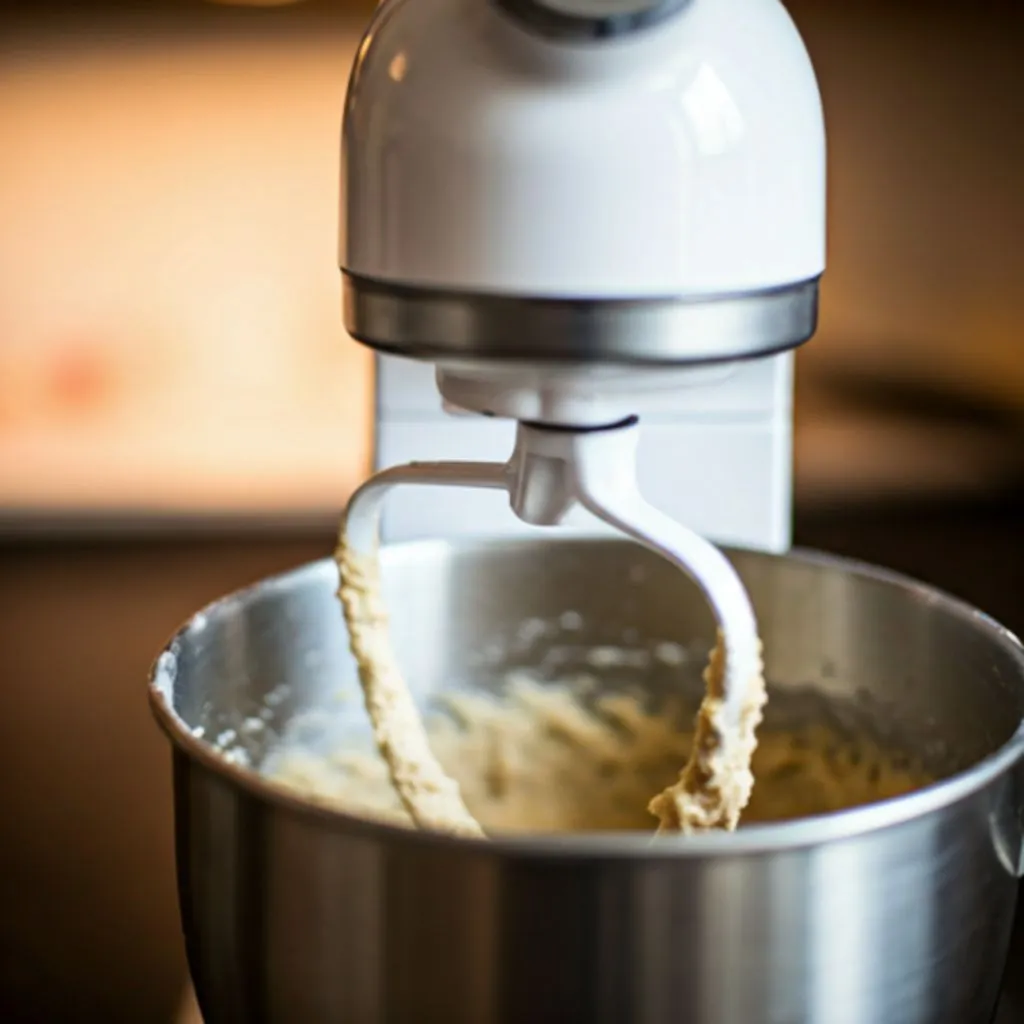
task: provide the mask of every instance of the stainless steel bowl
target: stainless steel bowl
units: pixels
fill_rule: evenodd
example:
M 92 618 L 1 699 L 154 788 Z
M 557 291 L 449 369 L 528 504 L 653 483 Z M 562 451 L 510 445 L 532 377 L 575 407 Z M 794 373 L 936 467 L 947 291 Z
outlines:
M 828 706 L 866 714 L 945 773 L 943 781 L 905 797 L 836 814 L 657 844 L 642 834 L 502 838 L 480 845 L 362 821 L 307 803 L 268 783 L 255 770 L 274 736 L 309 727 L 311 743 L 331 743 L 333 723 L 360 728 L 362 709 L 337 703 L 338 688 L 355 686 L 329 560 L 267 581 L 208 607 L 179 632 L 157 662 L 149 689 L 155 714 L 173 743 L 180 901 L 190 965 L 206 1024 L 266 1022 L 409 1024 L 590 1024 L 988 1024 L 995 1009 L 1013 921 L 1024 832 L 1024 649 L 989 617 L 919 584 L 869 567 L 803 553 L 783 557 L 734 552 L 733 557 L 759 612 L 774 706 L 811 687 Z M 388 548 L 383 555 L 395 643 L 421 698 L 454 679 L 491 687 L 501 664 L 537 664 L 549 640 L 521 628 L 524 620 L 554 621 L 567 610 L 581 614 L 583 644 L 711 643 L 712 623 L 696 589 L 668 564 L 625 541 L 525 541 L 493 543 L 425 542 Z M 652 694 L 697 682 L 665 669 L 642 676 Z

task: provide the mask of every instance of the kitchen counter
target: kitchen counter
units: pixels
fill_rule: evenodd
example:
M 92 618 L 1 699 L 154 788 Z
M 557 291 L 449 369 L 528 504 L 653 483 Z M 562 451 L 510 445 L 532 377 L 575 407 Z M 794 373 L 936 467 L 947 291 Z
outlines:
M 149 715 L 145 686 L 149 664 L 178 624 L 208 601 L 264 576 L 328 554 L 333 544 L 330 529 L 317 534 L 239 538 L 184 536 L 115 541 L 40 542 L 0 545 L 0 732 L 4 769 L 0 774 L 3 833 L 0 860 L 0 1019 L 21 1024 L 72 1024 L 93 1019 L 118 1024 L 169 1021 L 181 996 L 185 973 L 175 893 L 170 760 L 167 744 Z

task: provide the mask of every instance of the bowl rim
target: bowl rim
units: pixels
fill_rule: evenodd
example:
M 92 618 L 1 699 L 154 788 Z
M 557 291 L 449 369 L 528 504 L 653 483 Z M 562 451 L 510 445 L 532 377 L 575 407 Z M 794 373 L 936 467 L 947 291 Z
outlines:
M 296 815 L 317 820 L 337 831 L 395 843 L 447 847 L 517 858 L 593 860 L 613 858 L 680 859 L 767 854 L 819 846 L 914 822 L 969 798 L 1011 770 L 1024 756 L 1024 716 L 1006 742 L 968 769 L 899 797 L 826 814 L 781 822 L 749 824 L 732 833 L 718 832 L 689 836 L 631 832 L 493 834 L 483 839 L 457 837 L 350 815 L 325 801 L 307 798 L 253 769 L 234 764 L 209 743 L 195 736 L 172 705 L 176 651 L 186 634 L 213 616 L 221 616 L 275 590 L 291 590 L 323 576 L 338 578 L 334 558 L 325 557 L 264 578 L 212 601 L 189 617 L 171 636 L 151 665 L 147 686 L 151 710 L 176 753 L 254 797 Z M 767 561 L 784 561 L 834 571 L 898 588 L 917 600 L 938 606 L 973 626 L 1016 661 L 1020 687 L 1024 691 L 1024 646 L 1015 634 L 986 613 L 936 587 L 866 562 L 798 547 L 779 554 L 723 545 L 725 553 Z M 552 545 L 633 545 L 631 541 L 616 537 L 577 536 L 552 539 L 530 537 L 458 540 L 417 539 L 384 546 L 380 557 L 386 562 L 433 548 L 479 551 Z

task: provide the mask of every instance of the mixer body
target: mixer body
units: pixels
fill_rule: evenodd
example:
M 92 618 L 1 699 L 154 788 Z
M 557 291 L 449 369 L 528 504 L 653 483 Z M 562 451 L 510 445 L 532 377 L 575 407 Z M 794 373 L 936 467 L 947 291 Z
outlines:
M 500 310 L 523 321 L 545 314 L 540 299 L 587 301 L 590 320 L 601 313 L 600 300 L 686 301 L 662 312 L 682 323 L 702 315 L 701 331 L 604 339 L 615 361 L 660 363 L 747 356 L 800 343 L 800 310 L 790 311 L 797 328 L 787 339 L 781 325 L 756 332 L 734 314 L 747 302 L 771 307 L 777 289 L 808 295 L 824 268 L 825 165 L 822 110 L 811 63 L 793 23 L 778 0 L 692 0 L 660 25 L 605 39 L 568 41 L 526 29 L 495 0 L 385 0 L 366 33 L 351 75 L 344 114 L 343 161 L 346 212 L 339 257 L 350 288 L 349 322 L 369 343 L 410 354 L 496 357 L 532 352 L 547 360 L 574 353 L 593 360 L 576 339 L 554 332 L 500 342 L 500 325 L 485 322 L 494 299 L 520 300 Z M 415 332 L 460 302 L 478 318 L 425 339 Z M 399 321 L 362 326 L 386 309 L 421 314 L 420 324 Z
M 549 441 L 570 471 L 576 446 L 545 438 L 525 453 L 523 487 L 499 488 L 514 438 L 577 431 L 587 451 L 639 414 L 644 430 L 636 461 L 642 490 L 671 517 L 714 540 L 779 551 L 789 544 L 792 349 L 814 333 L 824 253 L 824 131 L 814 72 L 795 28 L 778 0 L 384 0 L 359 47 L 344 111 L 341 261 L 348 333 L 380 352 L 376 467 L 442 457 L 450 483 L 475 461 L 483 490 L 419 489 L 385 518 L 385 540 L 427 534 L 447 540 L 384 546 L 381 558 L 394 647 L 420 700 L 456 681 L 491 687 L 511 664 L 481 664 L 480 651 L 518 635 L 524 623 L 578 617 L 577 647 L 688 640 L 710 648 L 716 628 L 704 596 L 667 559 L 611 538 L 468 541 L 466 535 L 527 533 L 562 509 L 527 483 L 543 483 Z M 877 722 L 905 726 L 918 754 L 948 746 L 947 780 L 903 798 L 831 816 L 657 842 L 645 834 L 490 837 L 483 843 L 369 823 L 280 789 L 258 773 L 276 738 L 298 734 L 327 753 L 340 749 L 334 725 L 367 726 L 335 596 L 336 566 L 323 562 L 218 602 L 180 632 L 158 662 L 149 687 L 153 709 L 174 744 L 178 877 L 189 963 L 206 1024 L 988 1024 L 999 994 L 1022 861 L 1024 658 L 1019 642 L 985 617 L 922 586 L 862 567 L 817 558 L 733 552 L 730 568 L 753 598 L 774 698 L 809 686 L 821 700 L 880 707 Z M 371 481 L 354 524 L 365 533 L 380 497 Z M 681 681 L 646 672 L 631 684 L 671 694 Z M 619 528 L 657 551 L 654 533 L 623 516 Z M 391 478 L 429 484 L 422 467 L 402 467 Z

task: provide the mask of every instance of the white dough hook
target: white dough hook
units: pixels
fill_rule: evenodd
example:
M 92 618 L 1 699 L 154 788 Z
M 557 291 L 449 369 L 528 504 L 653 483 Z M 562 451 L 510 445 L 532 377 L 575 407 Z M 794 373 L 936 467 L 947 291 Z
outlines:
M 406 485 L 477 487 L 506 490 L 516 515 L 534 525 L 558 525 L 577 504 L 612 527 L 659 554 L 685 572 L 702 591 L 717 621 L 725 653 L 723 689 L 725 726 L 730 732 L 738 727 L 751 681 L 759 672 L 760 650 L 754 611 L 734 567 L 715 545 L 645 502 L 636 485 L 637 423 L 633 419 L 611 427 L 584 431 L 519 424 L 513 454 L 507 462 L 417 462 L 388 468 L 372 476 L 353 493 L 344 515 L 342 533 L 351 549 L 364 556 L 376 551 L 382 502 L 391 488 Z

